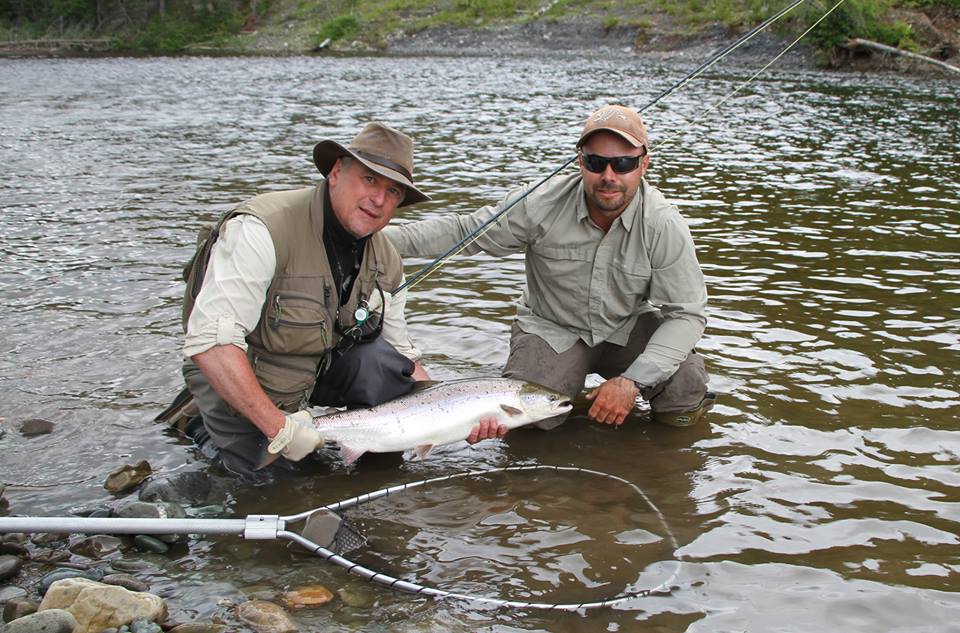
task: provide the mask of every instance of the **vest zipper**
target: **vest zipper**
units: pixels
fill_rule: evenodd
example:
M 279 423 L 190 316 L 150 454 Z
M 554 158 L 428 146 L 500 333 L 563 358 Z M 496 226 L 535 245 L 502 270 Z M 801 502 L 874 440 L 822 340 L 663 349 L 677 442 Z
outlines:
M 271 327 L 278 330 L 281 325 L 286 326 L 300 328 L 306 328 L 321 327 L 325 325 L 325 320 L 323 319 L 312 321 L 293 321 L 282 318 L 283 312 L 282 300 L 294 299 L 318 304 L 319 305 L 323 304 L 318 300 L 302 296 L 283 296 L 277 293 L 273 299 L 273 304 L 275 313 L 270 320 Z

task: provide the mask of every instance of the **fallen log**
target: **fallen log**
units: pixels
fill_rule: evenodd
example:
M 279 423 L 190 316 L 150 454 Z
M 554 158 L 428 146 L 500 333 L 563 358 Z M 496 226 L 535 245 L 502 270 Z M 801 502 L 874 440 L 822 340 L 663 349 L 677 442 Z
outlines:
M 937 66 L 952 72 L 960 74 L 960 67 L 955 66 L 937 59 L 908 51 L 876 42 L 860 38 L 851 38 L 846 45 L 849 48 L 867 48 L 914 59 Z

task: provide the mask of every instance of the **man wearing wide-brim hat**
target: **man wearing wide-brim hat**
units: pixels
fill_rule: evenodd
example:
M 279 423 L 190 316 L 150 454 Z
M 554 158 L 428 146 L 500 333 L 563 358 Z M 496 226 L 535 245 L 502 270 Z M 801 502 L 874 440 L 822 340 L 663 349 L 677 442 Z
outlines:
M 243 202 L 202 233 L 197 251 L 185 270 L 186 289 L 183 313 L 185 362 L 183 371 L 187 388 L 177 404 L 159 417 L 168 421 L 179 413 L 196 414 L 183 425 L 208 456 L 217 456 L 227 469 L 248 476 L 280 455 L 287 463 L 301 460 L 324 443 L 304 406 L 372 406 L 408 392 L 415 381 L 429 378 L 419 362 L 420 353 L 409 338 L 404 317 L 405 292 L 392 293 L 403 281 L 402 261 L 393 246 L 379 233 L 399 207 L 430 199 L 414 185 L 412 140 L 405 134 L 378 121 L 365 126 L 346 147 L 330 139 L 316 144 L 312 158 L 324 179 L 313 187 L 264 194 Z M 474 438 L 487 437 L 486 429 Z

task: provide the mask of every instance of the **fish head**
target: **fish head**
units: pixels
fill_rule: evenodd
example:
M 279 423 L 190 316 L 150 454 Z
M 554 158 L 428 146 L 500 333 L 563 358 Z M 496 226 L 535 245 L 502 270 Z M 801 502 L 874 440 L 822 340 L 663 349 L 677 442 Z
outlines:
M 571 397 L 535 383 L 525 382 L 520 388 L 518 395 L 523 410 L 533 422 L 569 412 L 573 407 Z

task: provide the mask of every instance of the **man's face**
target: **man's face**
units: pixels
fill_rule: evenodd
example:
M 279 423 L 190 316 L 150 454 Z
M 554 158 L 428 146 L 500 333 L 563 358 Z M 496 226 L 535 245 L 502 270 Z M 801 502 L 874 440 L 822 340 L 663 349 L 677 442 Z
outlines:
M 601 131 L 591 135 L 581 147 L 580 166 L 588 208 L 591 212 L 605 216 L 617 217 L 633 199 L 639 187 L 641 179 L 646 171 L 650 160 L 644 149 L 635 147 L 617 134 Z M 637 157 L 642 155 L 637 168 L 626 173 L 616 173 L 612 164 L 606 164 L 599 174 L 588 169 L 584 154 L 607 158 L 624 156 Z
M 328 189 L 334 213 L 345 230 L 356 238 L 366 237 L 385 227 L 392 218 L 398 205 L 402 202 L 406 194 L 405 187 L 397 182 L 371 170 L 358 160 L 350 160 L 344 168 L 343 159 L 338 159 L 328 176 Z

